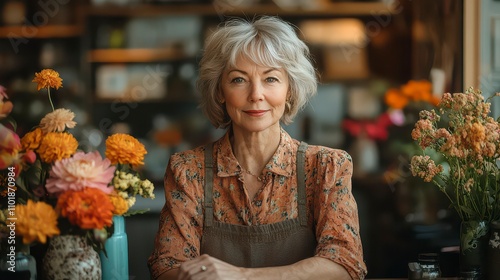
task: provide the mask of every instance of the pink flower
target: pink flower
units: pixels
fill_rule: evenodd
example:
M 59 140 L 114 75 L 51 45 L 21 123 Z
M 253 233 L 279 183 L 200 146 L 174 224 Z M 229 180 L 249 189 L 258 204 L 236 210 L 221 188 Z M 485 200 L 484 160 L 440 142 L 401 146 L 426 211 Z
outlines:
M 19 158 L 19 152 L 21 148 L 20 137 L 10 129 L 0 124 L 0 170 L 7 168 L 17 162 Z
M 4 99 L 7 99 L 8 97 L 6 93 L 6 88 L 0 85 L 0 101 Z
M 4 118 L 11 112 L 13 108 L 13 104 L 11 101 L 5 100 L 3 99 L 8 99 L 8 97 L 6 93 L 6 89 L 2 86 L 0 86 L 0 119 Z
M 32 150 L 27 150 L 23 156 L 22 155 L 22 160 L 27 163 L 32 164 L 34 163 L 36 159 L 36 155 L 35 152 L 31 151 Z
M 109 185 L 114 175 L 115 168 L 108 159 L 103 159 L 97 150 L 91 153 L 77 152 L 72 157 L 60 160 L 55 162 L 50 172 L 50 176 L 47 180 L 46 188 L 49 193 L 58 194 L 64 191 L 71 190 L 79 191 L 86 187 L 99 189 L 108 194 L 112 192 L 113 187 Z
M 405 116 L 402 110 L 398 109 L 391 109 L 393 110 L 389 110 L 389 117 L 392 123 L 397 126 L 402 126 L 405 122 Z

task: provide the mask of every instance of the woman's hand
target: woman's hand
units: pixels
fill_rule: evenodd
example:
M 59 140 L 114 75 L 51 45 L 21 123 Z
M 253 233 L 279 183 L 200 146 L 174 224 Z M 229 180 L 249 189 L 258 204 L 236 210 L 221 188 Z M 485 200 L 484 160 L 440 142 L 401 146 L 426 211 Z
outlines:
M 245 279 L 244 268 L 237 267 L 205 254 L 199 257 L 189 261 L 187 261 L 180 266 L 178 273 L 178 280 L 196 280 L 207 279 L 211 280 L 228 279 Z

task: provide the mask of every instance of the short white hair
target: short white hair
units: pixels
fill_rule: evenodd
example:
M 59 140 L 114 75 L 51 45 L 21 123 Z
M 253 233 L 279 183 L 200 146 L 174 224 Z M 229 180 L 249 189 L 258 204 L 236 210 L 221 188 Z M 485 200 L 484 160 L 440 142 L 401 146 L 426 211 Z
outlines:
M 223 104 L 219 102 L 222 98 L 220 83 L 223 71 L 229 66 L 235 66 L 237 59 L 241 56 L 247 58 L 259 65 L 269 67 L 283 68 L 288 76 L 290 88 L 290 98 L 280 121 L 286 124 L 291 123 L 296 115 L 307 103 L 317 90 L 317 74 L 312 62 L 309 47 L 297 36 L 295 27 L 277 17 L 263 16 L 250 21 L 242 19 L 231 19 L 222 24 L 207 38 L 203 55 L 200 61 L 199 76 L 196 87 L 201 95 L 201 102 L 200 107 L 213 125 L 218 128 L 227 128 L 231 122 Z

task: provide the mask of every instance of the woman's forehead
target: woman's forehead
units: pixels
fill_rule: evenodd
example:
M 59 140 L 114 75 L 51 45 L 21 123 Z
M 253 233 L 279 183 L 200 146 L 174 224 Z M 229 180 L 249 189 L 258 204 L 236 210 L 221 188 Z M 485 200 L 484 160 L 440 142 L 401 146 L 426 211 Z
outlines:
M 231 57 L 226 65 L 226 69 L 237 68 L 244 67 L 248 65 L 255 65 L 259 67 L 268 68 L 272 68 L 281 69 L 284 67 L 275 59 L 266 58 L 266 56 L 258 55 L 252 55 L 241 53 L 231 59 Z

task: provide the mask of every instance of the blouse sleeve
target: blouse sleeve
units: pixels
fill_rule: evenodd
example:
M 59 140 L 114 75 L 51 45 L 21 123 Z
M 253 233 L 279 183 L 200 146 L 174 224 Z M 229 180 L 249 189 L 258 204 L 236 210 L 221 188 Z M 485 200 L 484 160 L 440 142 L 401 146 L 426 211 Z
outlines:
M 170 159 L 164 178 L 165 202 L 160 215 L 159 227 L 154 244 L 154 249 L 148 260 L 148 264 L 151 274 L 152 279 L 156 279 L 165 272 L 171 269 L 179 267 L 181 263 L 199 256 L 200 250 L 200 241 L 202 233 L 202 211 L 200 183 L 200 174 L 198 169 L 199 165 L 193 162 L 181 160 L 178 155 L 173 155 Z
M 318 245 L 316 251 L 316 256 L 327 258 L 343 266 L 348 272 L 353 279 L 364 279 L 367 272 L 363 257 L 362 245 L 360 235 L 357 205 L 351 191 L 351 180 L 353 169 L 352 159 L 346 151 L 326 149 L 318 153 L 317 160 L 317 167 L 318 175 L 316 183 L 320 186 L 316 190 L 317 192 L 314 199 L 314 219 L 316 226 L 316 236 L 318 241 Z

